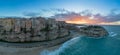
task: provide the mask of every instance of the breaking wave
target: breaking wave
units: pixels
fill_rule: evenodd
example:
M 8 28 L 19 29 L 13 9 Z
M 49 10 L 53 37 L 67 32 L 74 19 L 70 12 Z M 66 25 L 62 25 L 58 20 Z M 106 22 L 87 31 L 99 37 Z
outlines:
M 109 36 L 107 36 L 104 38 L 97 39 L 93 38 L 87 38 L 87 36 L 85 37 L 82 36 L 81 38 L 81 36 L 79 37 L 74 38 L 66 42 L 59 48 L 53 51 L 50 51 L 46 50 L 42 51 L 40 55 L 120 55 L 120 31 L 119 30 L 120 26 L 108 26 L 109 29 L 107 29 L 109 32 Z

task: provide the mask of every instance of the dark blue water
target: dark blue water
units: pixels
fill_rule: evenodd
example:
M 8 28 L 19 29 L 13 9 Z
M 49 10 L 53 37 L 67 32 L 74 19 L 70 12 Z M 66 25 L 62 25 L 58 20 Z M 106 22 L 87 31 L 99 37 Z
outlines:
M 102 26 L 105 27 L 107 29 L 110 35 L 108 36 L 105 37 L 107 38 L 102 38 L 98 39 L 85 37 L 81 36 L 79 36 L 70 40 L 65 43 L 58 49 L 54 51 L 46 51 L 42 52 L 42 55 L 120 55 L 120 26 Z

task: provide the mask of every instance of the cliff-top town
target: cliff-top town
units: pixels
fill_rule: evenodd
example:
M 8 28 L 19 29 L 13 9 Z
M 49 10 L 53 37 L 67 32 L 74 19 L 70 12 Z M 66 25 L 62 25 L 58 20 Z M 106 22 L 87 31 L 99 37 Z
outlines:
M 0 39 L 3 40 L 11 42 L 18 42 L 33 41 L 40 41 L 51 40 L 61 37 L 68 35 L 69 35 L 69 31 L 66 29 L 65 28 L 66 23 L 63 21 L 55 21 L 55 19 L 51 19 L 50 17 L 50 19 L 46 19 L 41 17 L 36 17 L 38 18 L 28 18 L 30 19 L 24 18 L 6 18 L 0 19 L 0 37 L 1 35 Z

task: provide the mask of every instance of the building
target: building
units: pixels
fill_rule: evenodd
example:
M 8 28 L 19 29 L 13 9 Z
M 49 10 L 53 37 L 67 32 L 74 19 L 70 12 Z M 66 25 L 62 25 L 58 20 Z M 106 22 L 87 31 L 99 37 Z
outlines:
M 26 31 L 30 31 L 32 26 L 32 21 L 30 19 L 26 19 L 25 21 L 25 25 Z
M 4 29 L 7 31 L 12 31 L 14 28 L 15 23 L 15 19 L 11 18 L 6 18 L 8 19 L 4 19 L 3 22 Z
M 23 17 L 20 21 L 20 24 L 21 28 L 25 28 L 26 19 L 24 18 Z
M 21 20 L 20 19 L 16 19 L 15 22 L 15 24 L 14 29 L 15 33 L 20 33 L 21 31 Z
M 38 17 L 38 18 L 33 19 L 35 18 L 33 18 L 31 19 L 32 23 L 32 28 L 33 28 L 35 32 L 37 32 L 46 27 L 46 20 L 43 18 Z

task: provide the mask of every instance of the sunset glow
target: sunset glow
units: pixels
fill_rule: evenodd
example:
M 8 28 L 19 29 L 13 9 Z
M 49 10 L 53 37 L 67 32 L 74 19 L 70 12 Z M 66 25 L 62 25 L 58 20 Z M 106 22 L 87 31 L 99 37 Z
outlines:
M 119 25 L 120 23 L 120 21 L 115 21 L 117 22 L 103 22 L 99 24 L 101 25 Z
M 83 21 L 66 21 L 66 23 L 70 23 L 77 24 L 87 24 L 88 22 L 84 20 L 85 21 L 81 20 Z
M 79 16 L 81 17 L 71 17 L 71 19 L 68 19 L 64 21 L 67 23 L 80 24 L 96 24 L 98 21 L 93 18 L 91 20 L 91 17 L 83 16 Z
M 64 21 L 67 23 L 78 24 L 91 24 L 104 25 L 119 25 L 120 23 L 120 21 L 112 22 L 101 22 L 100 20 L 96 20 L 92 19 L 93 20 L 89 19 L 83 19 L 79 18 L 75 18 L 73 19 Z

